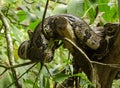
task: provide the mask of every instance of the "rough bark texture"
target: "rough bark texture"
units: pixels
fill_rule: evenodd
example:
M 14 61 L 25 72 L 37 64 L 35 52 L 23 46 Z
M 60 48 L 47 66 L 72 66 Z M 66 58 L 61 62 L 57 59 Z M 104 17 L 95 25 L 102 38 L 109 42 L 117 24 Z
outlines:
M 116 74 L 118 71 L 118 69 L 106 67 L 105 66 L 101 66 L 97 65 L 96 67 L 97 73 L 99 77 L 99 82 L 101 85 L 102 86 L 98 88 L 111 88 L 113 79 L 115 78 Z M 115 40 L 114 44 L 111 48 L 111 50 L 106 57 L 104 57 L 102 62 L 104 63 L 111 64 L 120 64 L 120 32 L 119 34 L 120 31 L 118 31 L 118 33 Z

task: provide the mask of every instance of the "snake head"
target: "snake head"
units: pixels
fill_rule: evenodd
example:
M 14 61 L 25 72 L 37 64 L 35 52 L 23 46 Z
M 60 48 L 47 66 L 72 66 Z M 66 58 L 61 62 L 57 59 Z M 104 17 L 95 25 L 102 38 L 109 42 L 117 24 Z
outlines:
M 27 40 L 23 42 L 22 42 L 20 46 L 19 47 L 18 52 L 18 56 L 23 59 L 27 59 L 28 57 L 27 58 L 28 49 L 29 45 L 30 47 L 30 42 L 31 41 Z M 33 35 L 33 31 L 29 30 L 28 29 L 28 34 L 30 39 L 31 39 Z
M 53 46 L 54 48 L 53 43 L 51 46 L 50 43 L 48 47 L 47 45 L 46 48 L 43 46 L 42 46 L 39 48 L 38 48 L 34 46 L 30 46 L 30 42 L 29 41 L 25 41 L 22 43 L 21 44 L 19 47 L 18 52 L 18 56 L 23 59 L 29 59 L 34 62 L 39 62 L 37 61 L 42 62 L 48 63 L 51 62 L 53 60 L 54 52 Z
M 52 41 L 48 41 L 43 34 L 40 33 L 40 35 L 38 32 L 37 36 L 33 36 L 33 34 L 30 39 L 31 40 L 25 41 L 22 43 L 21 44 L 19 47 L 18 52 L 19 57 L 23 59 L 28 59 L 34 62 L 43 62 L 48 63 L 52 61 L 53 59 L 55 47 L 54 49 L 54 42 Z
M 29 43 L 29 41 L 24 41 L 19 47 L 18 51 L 18 55 L 20 58 L 27 59 L 27 54 Z

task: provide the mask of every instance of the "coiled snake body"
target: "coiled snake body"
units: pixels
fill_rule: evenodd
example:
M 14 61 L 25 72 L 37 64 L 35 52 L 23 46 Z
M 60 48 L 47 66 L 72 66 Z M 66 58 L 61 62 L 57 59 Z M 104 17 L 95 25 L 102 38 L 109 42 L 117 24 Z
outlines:
M 66 37 L 83 49 L 88 55 L 90 58 L 96 60 L 101 59 L 101 56 L 103 56 L 107 53 L 108 49 L 108 41 L 106 38 L 107 35 L 104 33 L 103 32 L 103 36 L 101 36 L 95 32 L 95 31 L 90 28 L 88 24 L 81 19 L 71 15 L 66 14 L 68 15 L 57 15 L 51 16 L 45 19 L 44 22 L 44 29 L 42 29 L 42 23 L 38 24 L 39 25 L 35 28 L 34 32 L 28 32 L 30 39 L 30 40 L 23 42 L 20 46 L 18 51 L 18 55 L 22 58 L 27 58 L 33 61 L 48 62 L 52 61 L 54 54 L 55 49 L 58 48 L 55 46 L 59 46 L 59 39 Z M 74 48 L 69 43 L 63 40 L 64 43 L 67 48 L 72 50 Z

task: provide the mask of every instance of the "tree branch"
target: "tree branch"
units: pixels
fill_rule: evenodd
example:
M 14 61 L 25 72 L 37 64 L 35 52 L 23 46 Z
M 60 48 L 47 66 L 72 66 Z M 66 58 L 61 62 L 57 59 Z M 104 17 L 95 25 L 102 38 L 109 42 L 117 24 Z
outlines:
M 30 62 L 32 61 L 28 62 L 16 65 L 11 66 L 7 67 L 9 66 L 0 65 L 0 67 L 4 68 L 5 69 L 0 75 L 1 76 L 8 70 L 10 69 L 17 68 L 19 67 L 28 65 L 33 63 L 35 62 Z
M 2 13 L 1 11 L 0 13 L 0 18 L 4 26 L 5 30 L 5 36 L 7 44 L 8 58 L 10 66 L 12 66 L 14 62 L 14 53 L 13 48 L 12 39 L 10 33 L 10 26 L 6 18 Z M 12 73 L 15 81 L 16 79 L 17 81 L 17 76 L 16 72 L 14 68 L 11 68 Z M 15 82 L 15 84 L 16 88 L 21 88 L 20 84 L 17 82 L 19 81 Z
M 9 87 L 11 86 L 15 83 L 24 75 L 37 64 L 39 63 L 37 62 L 34 64 L 28 69 L 20 76 L 16 79 L 18 80 L 16 80 L 7 87 L 7 88 L 11 88 Z
M 95 61 L 91 61 L 84 51 L 81 49 L 73 42 L 69 39 L 68 38 L 64 38 L 64 40 L 65 40 L 75 47 L 78 51 L 82 53 L 86 60 L 90 63 L 90 64 L 92 68 L 92 64 L 97 64 L 102 66 L 106 66 L 111 68 L 115 68 L 120 70 L 120 64 L 107 64 Z
M 44 28 L 44 22 L 47 10 L 48 4 L 49 4 L 49 0 L 47 0 L 46 4 L 43 15 L 42 20 L 42 30 L 44 30 L 43 26 Z

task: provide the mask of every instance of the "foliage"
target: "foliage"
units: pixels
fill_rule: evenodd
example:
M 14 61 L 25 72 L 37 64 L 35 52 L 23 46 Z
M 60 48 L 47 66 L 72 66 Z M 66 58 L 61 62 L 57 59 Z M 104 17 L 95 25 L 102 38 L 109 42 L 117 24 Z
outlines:
M 27 40 L 28 40 L 27 30 L 30 29 L 30 30 L 34 30 L 36 26 L 39 22 L 41 22 L 43 14 L 46 1 L 47 0 L 0 0 L 0 8 L 1 12 L 6 18 L 11 28 L 10 29 L 10 33 L 13 41 L 14 51 L 14 63 L 17 64 L 22 63 L 27 61 L 22 59 L 18 57 L 17 52 L 18 48 L 22 41 Z M 106 23 L 107 22 L 118 22 L 118 16 L 117 1 L 115 0 L 57 0 L 54 2 L 52 2 L 56 0 L 52 0 L 49 3 L 49 7 L 47 11 L 46 17 L 51 15 L 58 14 L 72 14 L 82 18 L 89 24 L 94 24 L 96 17 L 98 14 L 103 13 L 103 15 L 101 15 L 99 20 L 100 24 L 101 25 Z M 68 51 L 62 47 L 59 48 L 61 49 L 56 50 L 55 54 L 54 59 L 51 63 L 47 64 L 46 64 L 49 70 L 49 72 L 48 72 L 47 68 L 44 67 L 41 72 L 37 83 L 35 88 L 45 88 L 52 88 L 54 82 L 56 82 L 60 83 L 70 76 L 70 75 L 60 73 L 65 70 L 66 70 L 73 74 L 73 68 L 71 64 L 72 63 L 71 56 L 68 60 Z M 9 66 L 7 46 L 5 36 L 5 32 L 3 23 L 0 20 L 0 64 L 4 65 Z M 21 83 L 23 88 L 30 88 L 34 85 L 35 79 L 38 73 L 39 67 L 40 69 L 40 64 L 38 64 L 21 78 L 20 81 Z M 0 77 L 0 88 L 6 88 L 11 82 L 12 84 L 13 77 L 10 75 L 13 74 L 9 71 Z M 87 88 L 87 85 L 90 84 L 89 80 L 84 77 L 83 73 L 79 73 L 78 75 L 82 78 L 81 84 L 83 88 Z M 29 66 L 21 67 L 16 69 L 17 71 L 18 77 L 32 65 L 27 65 Z M 114 83 L 115 88 L 116 88 L 117 84 Z M 1 73 L 3 69 L 0 69 Z M 52 78 L 49 73 L 50 72 L 52 76 Z M 60 1 L 61 2 L 56 2 L 58 1 Z

